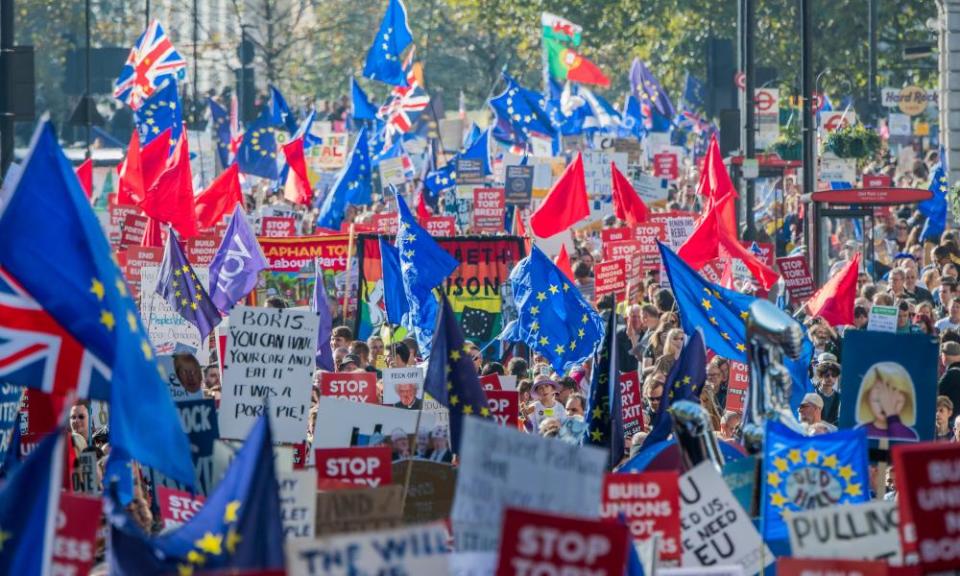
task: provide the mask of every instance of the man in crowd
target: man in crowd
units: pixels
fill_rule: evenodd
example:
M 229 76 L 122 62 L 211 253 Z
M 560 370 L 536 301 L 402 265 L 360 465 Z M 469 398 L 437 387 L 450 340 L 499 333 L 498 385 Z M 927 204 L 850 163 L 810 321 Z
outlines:
M 839 381 L 840 373 L 840 366 L 835 360 L 826 360 L 819 363 L 816 368 L 817 386 L 816 392 L 822 401 L 822 420 L 834 426 L 839 425 L 840 395 L 836 388 Z
M 953 440 L 953 432 L 950 428 L 951 417 L 954 409 L 953 403 L 947 396 L 938 396 L 936 402 L 935 435 L 936 441 L 941 441 L 948 442 Z
M 945 370 L 938 383 L 938 395 L 947 397 L 951 402 L 953 406 L 952 418 L 958 417 L 958 407 L 960 407 L 960 343 L 953 341 L 948 341 L 941 344 L 940 357 Z
M 836 427 L 823 421 L 822 416 L 824 405 L 823 401 L 819 394 L 815 393 L 808 393 L 803 398 L 798 410 L 801 424 L 812 434 L 816 432 L 818 426 L 824 426 L 830 431 L 836 431 Z

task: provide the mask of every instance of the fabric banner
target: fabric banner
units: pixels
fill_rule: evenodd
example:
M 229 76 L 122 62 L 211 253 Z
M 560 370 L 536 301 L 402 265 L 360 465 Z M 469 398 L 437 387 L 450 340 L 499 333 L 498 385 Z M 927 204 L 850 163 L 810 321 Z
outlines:
M 258 237 L 258 241 L 268 262 L 269 269 L 262 272 L 255 292 L 255 303 L 259 303 L 271 296 L 281 296 L 294 306 L 305 306 L 311 303 L 315 279 L 314 274 L 315 260 L 323 270 L 324 285 L 330 304 L 337 303 L 337 310 L 340 311 L 345 293 L 353 294 L 355 290 L 347 290 L 347 270 L 349 237 L 345 234 L 293 237 Z M 351 298 L 348 304 L 350 310 L 354 309 L 356 302 Z

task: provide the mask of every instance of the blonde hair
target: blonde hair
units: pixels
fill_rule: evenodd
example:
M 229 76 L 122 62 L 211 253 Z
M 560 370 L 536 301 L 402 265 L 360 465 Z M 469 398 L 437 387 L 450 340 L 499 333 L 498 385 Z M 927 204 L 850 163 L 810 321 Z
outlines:
M 675 358 L 680 355 L 681 349 L 675 349 L 675 345 L 673 343 L 673 338 L 678 335 L 685 337 L 685 334 L 681 328 L 673 328 L 668 331 L 666 337 L 663 342 L 663 354 L 672 356 Z
M 870 406 L 869 394 L 875 384 L 882 381 L 894 389 L 904 394 L 905 400 L 903 408 L 899 414 L 901 423 L 907 426 L 913 426 L 916 420 L 915 397 L 915 388 L 910 375 L 902 365 L 894 362 L 880 362 L 871 366 L 864 377 L 857 397 L 857 421 L 861 424 L 872 422 L 875 418 Z

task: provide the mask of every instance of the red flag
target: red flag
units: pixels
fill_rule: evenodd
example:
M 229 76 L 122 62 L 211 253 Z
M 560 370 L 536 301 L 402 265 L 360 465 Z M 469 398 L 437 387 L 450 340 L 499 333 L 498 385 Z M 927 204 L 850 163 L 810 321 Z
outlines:
M 160 175 L 154 185 L 148 188 L 143 201 L 139 205 L 147 215 L 160 221 L 168 223 L 185 239 L 198 235 L 197 220 L 194 202 L 188 143 L 185 130 L 176 145 L 171 161 L 166 169 Z
M 716 134 L 713 134 L 704 160 L 697 189 L 697 194 L 704 198 L 708 204 L 712 200 L 716 201 L 725 197 L 728 193 L 732 193 L 734 199 L 738 198 L 738 195 L 723 161 Z
M 157 137 L 145 146 L 141 147 L 137 131 L 133 131 L 127 151 L 127 156 L 118 169 L 119 180 L 117 204 L 124 205 L 140 205 L 143 201 L 146 191 L 152 187 L 166 167 L 168 160 L 171 129 L 167 129 Z
M 418 220 L 422 223 L 432 215 L 427 206 L 422 190 L 418 195 L 416 204 L 417 216 Z
M 591 84 L 609 87 L 610 81 L 598 66 L 580 54 L 570 49 L 565 49 L 561 56 L 568 67 L 567 74 L 568 80 L 585 84 Z
M 734 284 L 733 261 L 730 257 L 722 260 L 724 265 L 722 272 L 722 275 L 719 283 L 722 287 L 733 290 L 735 285 Z
M 76 168 L 75 172 L 88 199 L 92 198 L 93 182 L 93 178 L 92 169 L 93 165 L 92 158 L 88 158 Z
M 574 280 L 574 276 L 571 265 L 570 259 L 564 244 L 561 244 L 560 250 L 554 261 L 554 263 L 568 278 L 572 283 Z
M 230 214 L 238 203 L 243 205 L 243 197 L 239 180 L 239 170 L 238 165 L 235 161 L 215 179 L 206 190 L 196 197 L 195 202 L 196 216 L 201 226 L 207 228 L 212 227 L 222 221 L 224 215 Z
M 163 248 L 165 245 L 162 228 L 160 221 L 148 216 L 147 219 L 147 224 L 144 230 L 144 234 L 141 241 L 141 247 L 156 247 Z
M 854 311 L 857 288 L 857 283 L 861 254 L 857 253 L 845 267 L 837 274 L 833 276 L 807 301 L 806 306 L 809 315 L 813 317 L 821 317 L 832 326 L 847 325 L 852 325 L 854 321 Z
M 539 238 L 548 238 L 566 230 L 579 221 L 589 216 L 590 212 L 585 182 L 584 169 L 580 153 L 565 170 L 551 189 L 541 205 L 531 216 L 530 224 L 533 231 Z
M 290 170 L 284 187 L 284 198 L 292 203 L 310 206 L 313 194 L 306 167 L 304 152 L 304 142 L 302 136 L 283 145 L 282 150 Z
M 615 208 L 615 214 L 618 219 L 627 222 L 631 227 L 640 223 L 645 222 L 648 216 L 648 208 L 638 195 L 630 182 L 618 169 L 615 164 L 611 161 L 611 169 L 613 191 L 612 195 Z

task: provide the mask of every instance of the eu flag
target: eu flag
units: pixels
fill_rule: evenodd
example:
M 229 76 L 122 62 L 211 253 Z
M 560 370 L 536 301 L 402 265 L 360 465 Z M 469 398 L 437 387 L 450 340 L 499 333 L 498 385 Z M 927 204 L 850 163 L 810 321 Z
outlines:
M 706 280 L 690 267 L 664 244 L 660 243 L 660 252 L 664 268 L 667 273 L 676 301 L 682 327 L 686 333 L 691 334 L 699 327 L 703 330 L 704 343 L 717 354 L 725 358 L 740 362 L 746 362 L 746 326 L 745 322 L 749 315 L 748 308 L 755 298 L 722 287 Z
M 6 342 L 0 354 L 0 374 L 6 381 L 62 394 L 75 389 L 79 396 L 110 402 L 111 455 L 107 473 L 128 471 L 124 463 L 134 459 L 187 486 L 193 486 L 195 474 L 188 441 L 159 369 L 146 331 L 98 221 L 70 165 L 59 146 L 52 125 L 47 120 L 40 122 L 19 175 L 9 174 L 0 193 L 0 292 L 4 292 L 0 311 L 0 334 Z M 16 354 L 19 371 L 10 372 L 8 358 Z
M 324 198 L 320 208 L 317 225 L 328 229 L 339 230 L 344 217 L 347 205 L 363 205 L 370 204 L 372 184 L 370 156 L 366 133 L 366 129 L 361 129 L 350 153 L 347 163 L 339 174 L 336 181 Z
M 375 120 L 378 108 L 371 103 L 367 95 L 359 84 L 355 78 L 351 78 L 351 113 L 354 121 L 366 121 Z
M 635 58 L 632 64 L 630 74 L 631 88 L 633 93 L 642 104 L 646 104 L 668 120 L 672 120 L 676 115 L 675 109 L 668 95 L 654 75 L 639 58 Z
M 704 84 L 697 78 L 688 71 L 685 77 L 685 83 L 683 95 L 684 103 L 688 109 L 696 110 L 702 110 L 704 106 Z
M 330 344 L 332 332 L 332 317 L 325 288 L 323 271 L 320 265 L 319 258 L 315 262 L 315 278 L 311 308 L 319 316 L 318 329 L 317 350 L 315 358 L 317 368 L 331 372 L 336 368 Z
M 231 146 L 231 127 L 228 111 L 211 98 L 207 98 L 212 120 L 217 153 L 221 169 L 225 169 L 230 164 Z
M 285 140 L 283 133 L 283 125 L 275 120 L 271 105 L 269 103 L 263 107 L 259 116 L 247 129 L 237 152 L 237 160 L 240 172 L 273 180 L 278 179 L 277 156 L 279 140 Z
M 164 256 L 160 269 L 156 293 L 163 297 L 180 316 L 198 328 L 201 340 L 206 339 L 210 333 L 222 320 L 220 313 L 190 265 L 178 242 L 174 233 L 169 231 Z
M 54 551 L 54 541 L 63 474 L 62 467 L 64 462 L 65 434 L 63 427 L 58 427 L 41 441 L 22 464 L 9 476 L 0 493 L 0 574 L 32 576 L 44 576 L 51 573 L 51 562 Z
M 383 297 L 388 322 L 393 325 L 403 325 L 405 315 L 409 313 L 409 305 L 404 291 L 399 252 L 387 239 L 381 236 L 379 242 L 382 269 Z
M 179 139 L 183 126 L 182 109 L 178 95 L 176 82 L 171 79 L 163 87 L 152 94 L 135 113 L 136 121 L 141 142 L 141 145 L 146 145 L 166 130 L 171 128 L 170 143 L 171 151 Z
M 642 447 L 644 449 L 668 438 L 672 429 L 672 419 L 668 412 L 672 403 L 684 400 L 700 404 L 700 393 L 706 380 L 706 352 L 701 331 L 696 329 L 686 343 L 667 377 L 660 403 L 651 422 L 651 430 Z
M 396 86 L 407 86 L 407 75 L 400 57 L 412 41 L 412 34 L 409 28 L 406 9 L 402 0 L 390 0 L 376 36 L 367 54 L 363 72 L 363 76 Z
M 584 298 L 576 287 L 535 244 L 530 255 L 520 261 L 511 272 L 510 279 L 518 312 L 518 338 L 547 359 L 557 372 L 563 372 L 569 366 L 582 364 L 585 360 L 596 353 L 604 338 L 603 319 Z
M 625 100 L 623 117 L 619 131 L 619 135 L 622 137 L 632 136 L 638 139 L 642 139 L 646 133 L 646 129 L 641 106 L 638 99 L 633 94 L 628 94 Z
M 487 418 L 491 416 L 486 397 L 463 334 L 445 293 L 441 298 L 438 327 L 433 339 L 430 356 L 425 374 L 424 391 L 449 410 L 449 417 L 452 452 L 459 452 L 464 417 L 472 415 Z
M 487 129 L 466 148 L 462 153 L 458 155 L 460 158 L 477 159 L 481 159 L 483 170 L 484 175 L 488 175 L 492 174 L 490 159 L 490 142 L 489 137 L 491 129 Z
M 272 120 L 273 123 L 285 127 L 288 133 L 292 135 L 298 131 L 298 127 L 296 117 L 291 110 L 281 92 L 274 85 L 269 85 L 270 97 L 270 105 Z
M 424 181 L 424 186 L 428 192 L 428 196 L 435 198 L 439 198 L 442 192 L 456 186 L 457 179 L 455 170 L 457 157 L 455 156 L 442 167 L 429 172 Z
M 200 510 L 185 524 L 179 528 L 155 538 L 147 536 L 111 496 L 108 501 L 107 514 L 111 530 L 108 557 L 113 575 L 128 575 L 191 574 L 195 570 L 223 572 L 224 571 L 284 570 L 283 533 L 278 483 L 275 474 L 271 434 L 267 416 L 262 416 L 256 423 L 222 479 Z
M 947 208 L 947 195 L 949 188 L 949 181 L 946 175 L 943 152 L 941 148 L 940 153 L 940 160 L 934 169 L 928 189 L 932 192 L 933 197 L 918 204 L 918 209 L 926 218 L 921 234 L 921 240 L 937 243 L 946 226 Z
M 459 266 L 459 262 L 436 243 L 427 231 L 418 224 L 403 198 L 397 193 L 398 216 L 399 222 L 396 243 L 399 254 L 402 279 L 409 307 L 407 328 L 415 331 L 418 344 L 425 357 L 429 352 L 436 324 L 436 320 L 439 306 L 432 289 L 438 286 Z
M 625 448 L 624 430 L 622 410 L 622 399 L 619 389 L 619 372 L 617 368 L 617 356 L 616 332 L 617 314 L 612 310 L 608 315 L 604 343 L 594 361 L 590 391 L 590 397 L 585 416 L 587 427 L 586 444 L 607 448 L 609 458 L 608 467 L 612 469 L 622 458 Z
M 787 514 L 842 504 L 851 504 L 869 501 L 870 493 L 866 431 L 862 429 L 846 430 L 815 436 L 805 436 L 795 432 L 780 422 L 768 420 L 766 424 L 762 476 L 762 514 L 764 518 L 764 540 L 782 540 L 788 538 L 788 530 L 783 518 Z
M 499 139 L 519 144 L 525 144 L 533 134 L 538 134 L 548 137 L 554 136 L 556 132 L 545 109 L 546 103 L 542 95 L 523 87 L 510 76 L 504 72 L 502 78 L 506 85 L 506 89 L 500 94 L 490 99 L 488 103 L 494 112 L 497 121 L 494 130 L 494 135 Z

